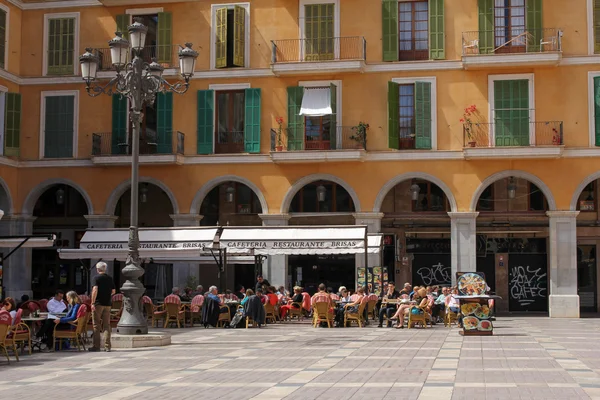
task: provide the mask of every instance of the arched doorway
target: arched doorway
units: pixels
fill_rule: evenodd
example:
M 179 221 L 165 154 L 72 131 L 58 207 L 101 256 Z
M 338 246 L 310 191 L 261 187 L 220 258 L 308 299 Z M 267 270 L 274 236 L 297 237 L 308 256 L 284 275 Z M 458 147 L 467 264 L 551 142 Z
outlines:
M 479 213 L 476 224 L 477 234 L 477 270 L 485 273 L 487 283 L 491 290 L 507 300 L 498 303 L 497 311 L 526 312 L 547 312 L 549 290 L 548 253 L 549 222 L 546 212 L 551 210 L 550 204 L 554 204 L 553 199 L 546 196 L 548 189 L 540 180 L 527 174 L 515 172 L 513 176 L 511 172 L 484 181 L 476 194 L 476 209 Z
M 240 181 L 232 181 L 220 182 L 210 189 L 200 204 L 199 213 L 203 216 L 200 222 L 201 226 L 262 226 L 262 221 L 258 214 L 263 213 L 263 208 L 258 195 L 250 186 Z M 254 257 L 243 257 L 231 256 L 220 275 L 213 259 L 207 261 L 209 265 L 200 266 L 200 281 L 206 289 L 211 285 L 219 285 L 228 289 L 237 291 L 240 286 L 247 288 L 254 288 L 256 275 L 262 273 L 262 267 L 260 263 L 256 264 Z
M 577 278 L 580 309 L 580 313 L 598 313 L 600 300 L 598 288 L 600 284 L 599 280 L 597 250 L 600 245 L 600 214 L 598 210 L 599 205 L 598 200 L 600 193 L 600 180 L 596 176 L 592 176 L 581 185 L 576 192 L 574 198 L 575 204 L 571 204 L 571 208 L 580 212 L 577 218 Z
M 454 198 L 449 196 L 449 190 L 431 179 L 415 175 L 415 177 L 403 176 L 390 182 L 396 183 L 390 188 L 382 199 L 379 211 L 383 213 L 382 226 L 384 244 L 382 262 L 383 275 L 396 282 L 401 289 L 403 282 L 409 282 L 414 286 L 449 286 L 452 280 L 451 271 L 451 255 L 450 222 L 448 212 L 453 211 Z
M 356 210 L 354 199 L 347 187 L 336 181 L 325 179 L 316 179 L 297 188 L 287 211 L 290 215 L 289 225 L 355 225 L 355 220 L 353 214 Z M 288 264 L 292 283 L 303 287 L 306 292 L 312 293 L 316 292 L 319 284 L 324 283 L 336 292 L 340 286 L 345 286 L 354 291 L 357 284 L 356 255 L 316 255 L 298 255 L 288 256 Z
M 36 201 L 33 210 L 33 214 L 36 218 L 33 223 L 33 234 L 54 233 L 57 238 L 55 248 L 37 249 L 32 249 L 32 289 L 34 298 L 47 298 L 53 295 L 58 288 L 65 291 L 72 290 L 82 293 L 88 291 L 89 261 L 59 259 L 57 248 L 78 248 L 80 240 L 88 227 L 88 223 L 85 217 L 89 211 L 86 201 L 78 189 L 66 184 L 54 184 L 46 188 Z
M 173 220 L 171 216 L 174 212 L 174 206 L 168 193 L 156 184 L 149 182 L 140 182 L 138 190 L 138 226 L 142 228 L 165 227 L 173 227 Z M 173 263 L 155 263 L 151 259 L 143 265 L 145 272 L 141 279 L 146 289 L 146 294 L 155 299 L 162 299 L 171 292 L 173 285 Z M 117 218 L 115 222 L 115 228 L 128 228 L 130 224 L 131 191 L 129 187 L 123 191 L 116 204 L 114 214 Z M 124 282 L 120 273 L 126 264 L 122 261 L 114 261 L 114 279 L 116 287 L 120 288 Z

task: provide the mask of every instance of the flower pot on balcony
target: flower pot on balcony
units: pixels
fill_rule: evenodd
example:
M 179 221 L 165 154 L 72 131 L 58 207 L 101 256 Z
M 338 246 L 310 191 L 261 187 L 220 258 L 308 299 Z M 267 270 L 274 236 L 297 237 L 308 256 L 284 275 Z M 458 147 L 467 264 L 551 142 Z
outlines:
M 283 151 L 283 147 L 281 144 L 280 146 L 276 146 L 275 149 L 278 153 L 279 152 Z
M 470 141 L 469 143 L 468 141 L 469 147 L 474 147 L 472 148 L 476 147 L 476 141 Z

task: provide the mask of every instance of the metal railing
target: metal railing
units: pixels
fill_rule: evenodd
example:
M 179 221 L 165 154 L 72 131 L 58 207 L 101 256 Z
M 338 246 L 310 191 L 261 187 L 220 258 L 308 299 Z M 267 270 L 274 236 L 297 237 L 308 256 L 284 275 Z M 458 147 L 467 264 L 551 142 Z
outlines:
M 142 131 L 140 138 L 140 155 L 161 154 L 173 154 L 184 155 L 185 145 L 185 133 L 176 131 L 174 136 L 172 132 L 168 132 L 165 139 L 161 144 L 158 140 L 154 132 Z M 92 133 L 92 156 L 106 156 L 131 155 L 130 137 L 124 140 L 117 140 L 113 141 L 113 132 Z
M 365 149 L 366 143 L 357 136 L 357 131 L 350 126 L 343 126 L 335 128 L 336 135 L 332 142 L 331 133 L 327 132 L 322 133 L 318 138 L 313 135 L 308 135 L 304 125 L 292 132 L 290 127 L 283 130 L 281 141 L 283 147 L 288 151 L 317 150 L 358 150 Z M 278 144 L 277 133 L 277 127 L 271 130 L 271 149 L 274 150 Z M 290 133 L 294 136 L 298 137 L 291 146 L 289 142 Z M 315 133 L 315 131 L 307 131 L 310 133 Z
M 512 120 L 498 120 L 492 123 L 467 123 L 463 124 L 463 143 L 464 147 L 486 148 L 493 147 L 518 147 L 541 146 L 560 146 L 564 145 L 563 131 L 563 121 L 540 121 L 536 122 Z
M 142 51 L 141 57 L 148 63 L 152 62 L 152 58 L 156 58 L 158 63 L 165 68 L 179 68 L 179 62 L 178 53 L 181 46 L 177 44 L 172 45 L 162 45 L 146 46 Z M 110 52 L 110 48 L 94 48 L 93 53 L 99 57 L 99 71 L 105 71 L 114 70 Z
M 563 34 L 562 30 L 555 28 L 534 29 L 530 30 L 519 28 L 497 27 L 495 29 L 483 31 L 470 31 L 462 33 L 463 56 L 473 55 L 496 54 L 541 53 L 562 52 L 562 38 Z
M 303 62 L 339 61 L 350 60 L 366 60 L 366 41 L 364 37 L 340 37 L 324 39 L 293 39 L 275 40 L 271 41 L 272 49 L 272 64 L 282 63 Z
M 215 147 L 215 154 L 228 154 L 243 153 L 245 152 L 244 143 L 244 131 L 234 131 L 232 132 L 219 132 L 216 134 Z

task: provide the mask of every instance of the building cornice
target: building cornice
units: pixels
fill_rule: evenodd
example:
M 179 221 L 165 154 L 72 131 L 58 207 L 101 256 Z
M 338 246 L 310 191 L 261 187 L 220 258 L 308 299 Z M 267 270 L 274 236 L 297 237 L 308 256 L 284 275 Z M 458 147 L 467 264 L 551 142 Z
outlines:
M 86 7 L 91 7 L 104 6 L 101 2 L 97 0 L 85 0 L 57 1 L 49 2 L 29 3 L 25 3 L 20 0 L 6 0 L 11 4 L 22 10 L 28 10 L 51 9 L 67 8 Z M 146 1 L 143 3 L 148 3 L 151 1 Z

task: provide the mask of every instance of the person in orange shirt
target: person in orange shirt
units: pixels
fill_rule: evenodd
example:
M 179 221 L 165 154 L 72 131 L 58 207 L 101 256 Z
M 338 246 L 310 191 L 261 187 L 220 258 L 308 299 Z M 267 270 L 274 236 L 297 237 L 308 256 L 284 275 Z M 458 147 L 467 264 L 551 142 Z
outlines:
M 277 294 L 276 296 L 276 291 L 275 287 L 271 286 L 267 288 L 267 296 L 269 300 L 269 302 L 272 306 L 276 306 L 279 300 Z

